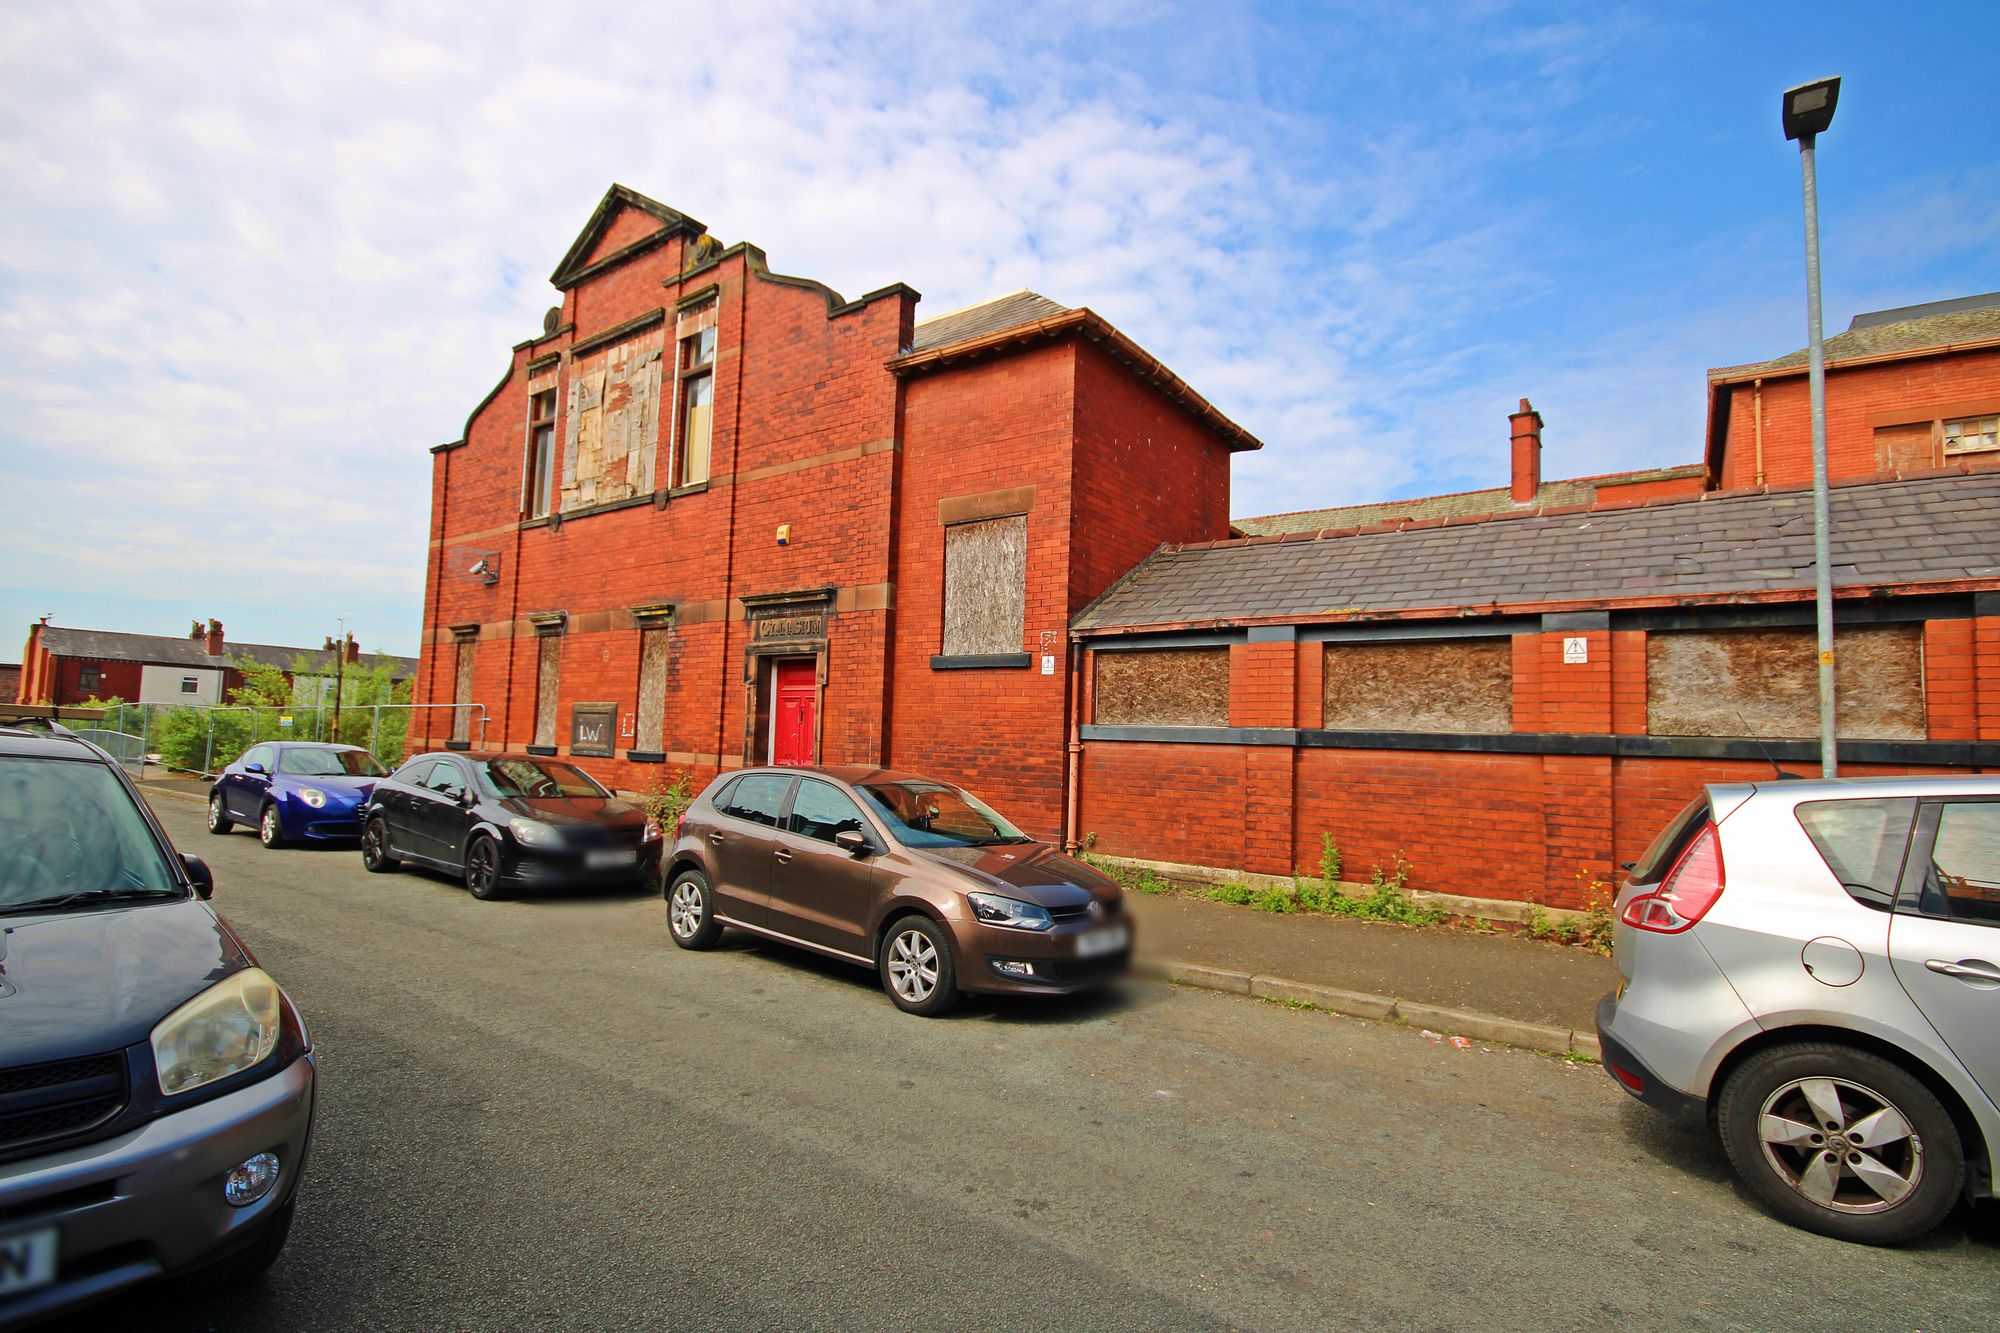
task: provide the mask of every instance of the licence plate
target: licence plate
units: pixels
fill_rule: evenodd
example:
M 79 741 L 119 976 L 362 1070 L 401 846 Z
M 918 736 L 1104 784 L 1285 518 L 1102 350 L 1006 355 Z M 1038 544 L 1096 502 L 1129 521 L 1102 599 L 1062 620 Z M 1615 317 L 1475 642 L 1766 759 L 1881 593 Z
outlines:
M 1076 953 L 1079 958 L 1096 957 L 1116 952 L 1128 944 L 1129 934 L 1125 926 L 1119 925 L 1081 933 L 1076 938 Z
M 0 1237 L 0 1297 L 26 1292 L 50 1284 L 55 1279 L 58 1244 L 57 1228 L 48 1228 Z
M 637 859 L 637 852 L 630 849 L 599 849 L 586 852 L 585 865 L 593 869 L 627 866 L 635 864 Z

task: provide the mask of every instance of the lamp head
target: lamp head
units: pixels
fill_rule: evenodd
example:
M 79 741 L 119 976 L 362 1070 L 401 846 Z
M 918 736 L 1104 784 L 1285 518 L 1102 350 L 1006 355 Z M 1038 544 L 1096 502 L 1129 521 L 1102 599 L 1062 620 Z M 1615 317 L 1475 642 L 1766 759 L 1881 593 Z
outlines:
M 1806 83 L 1787 89 L 1783 95 L 1782 122 L 1787 140 L 1809 140 L 1829 127 L 1836 108 L 1841 80 L 1836 76 Z

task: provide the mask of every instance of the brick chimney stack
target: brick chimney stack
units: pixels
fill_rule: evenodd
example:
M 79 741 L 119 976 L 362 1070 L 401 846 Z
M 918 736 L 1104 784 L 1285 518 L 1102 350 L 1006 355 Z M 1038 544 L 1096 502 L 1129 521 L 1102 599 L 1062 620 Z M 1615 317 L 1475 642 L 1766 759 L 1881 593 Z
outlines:
M 1511 435 L 1511 500 L 1517 504 L 1531 504 L 1537 498 L 1541 480 L 1541 455 L 1543 418 L 1532 408 L 1528 398 L 1522 397 L 1519 411 L 1510 415 Z
M 350 665 L 358 663 L 359 653 L 358 645 L 352 633 L 345 634 L 344 651 L 345 662 Z
M 209 619 L 205 634 L 205 652 L 211 656 L 222 656 L 224 643 L 224 626 L 218 619 Z

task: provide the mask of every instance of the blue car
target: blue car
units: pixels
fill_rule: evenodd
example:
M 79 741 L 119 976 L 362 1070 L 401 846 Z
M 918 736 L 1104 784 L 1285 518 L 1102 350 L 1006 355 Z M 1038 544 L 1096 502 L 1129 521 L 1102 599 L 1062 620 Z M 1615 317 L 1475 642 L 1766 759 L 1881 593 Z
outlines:
M 366 749 L 341 744 L 279 741 L 255 744 L 219 775 L 209 794 L 207 827 L 212 834 L 226 834 L 238 823 L 255 826 L 264 847 L 275 848 L 292 841 L 313 842 L 358 838 L 360 831 L 359 812 L 386 771 Z

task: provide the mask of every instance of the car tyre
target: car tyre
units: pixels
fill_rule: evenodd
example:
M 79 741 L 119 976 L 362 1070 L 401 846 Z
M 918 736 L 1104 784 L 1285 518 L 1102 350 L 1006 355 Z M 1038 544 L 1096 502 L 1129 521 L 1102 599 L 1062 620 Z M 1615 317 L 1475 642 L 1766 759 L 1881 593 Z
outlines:
M 258 828 L 259 841 L 266 849 L 276 849 L 282 847 L 286 841 L 276 804 L 266 804 L 261 811 Z
M 224 835 L 230 833 L 234 826 L 233 821 L 227 817 L 220 792 L 212 791 L 208 799 L 207 828 L 208 832 L 215 835 Z
M 296 1195 L 276 1209 L 254 1240 L 241 1249 L 185 1274 L 177 1283 L 188 1295 L 206 1294 L 241 1284 L 258 1276 L 271 1266 L 285 1247 L 294 1219 L 296 1200 Z
M 723 927 L 714 914 L 713 895 L 705 876 L 700 871 L 689 869 L 675 877 L 667 893 L 669 935 L 680 948 L 691 950 L 703 950 L 712 947 L 721 936 Z
M 1909 1240 L 1934 1228 L 1950 1211 L 1960 1194 L 1965 1171 L 1963 1147 L 1952 1117 L 1936 1096 L 1907 1070 L 1879 1056 L 1836 1043 L 1798 1043 L 1759 1052 L 1729 1076 L 1717 1106 L 1718 1131 L 1734 1167 L 1749 1187 L 1782 1218 L 1805 1229 L 1852 1242 L 1883 1245 Z
M 464 883 L 473 897 L 483 901 L 490 901 L 504 896 L 501 880 L 502 859 L 499 843 L 490 836 L 480 835 L 472 839 L 466 850 L 464 864 Z
M 379 815 L 370 818 L 364 826 L 361 841 L 361 852 L 364 868 L 371 873 L 391 873 L 399 869 L 401 860 L 390 853 L 388 832 L 385 820 Z
M 953 1007 L 960 998 L 955 982 L 955 961 L 947 932 L 928 917 L 912 913 L 895 921 L 883 935 L 878 958 L 878 972 L 883 985 L 893 1002 L 904 1011 L 924 1017 L 939 1016 Z

